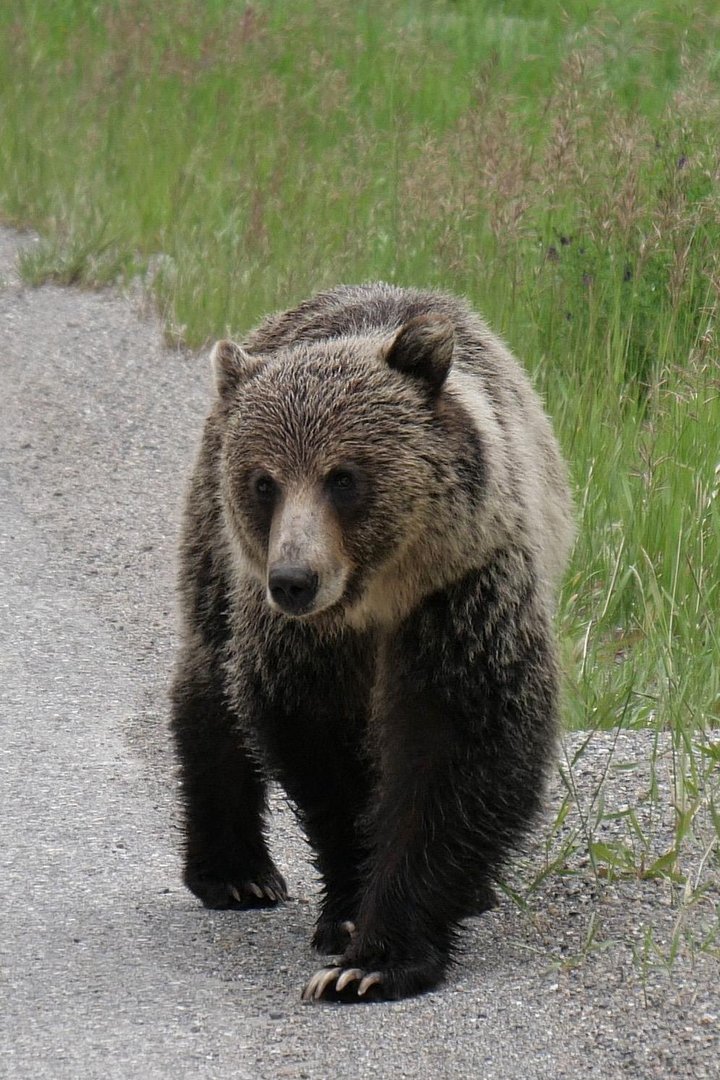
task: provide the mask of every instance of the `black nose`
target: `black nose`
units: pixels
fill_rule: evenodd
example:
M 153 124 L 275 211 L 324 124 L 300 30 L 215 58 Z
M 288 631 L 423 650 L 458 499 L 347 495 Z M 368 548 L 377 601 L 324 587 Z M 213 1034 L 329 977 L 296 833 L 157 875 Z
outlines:
M 300 614 L 311 606 L 317 592 L 318 584 L 318 575 L 304 567 L 282 566 L 272 570 L 269 575 L 268 584 L 270 594 L 274 602 L 284 611 L 290 614 Z

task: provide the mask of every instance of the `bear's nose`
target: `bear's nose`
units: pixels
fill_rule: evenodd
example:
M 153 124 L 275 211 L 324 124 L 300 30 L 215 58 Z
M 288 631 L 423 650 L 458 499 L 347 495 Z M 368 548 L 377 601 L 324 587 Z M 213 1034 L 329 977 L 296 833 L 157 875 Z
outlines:
M 307 568 L 294 566 L 280 566 L 270 572 L 268 580 L 268 588 L 273 601 L 279 607 L 286 613 L 296 615 L 306 611 L 310 606 L 317 592 L 318 586 L 318 575 Z

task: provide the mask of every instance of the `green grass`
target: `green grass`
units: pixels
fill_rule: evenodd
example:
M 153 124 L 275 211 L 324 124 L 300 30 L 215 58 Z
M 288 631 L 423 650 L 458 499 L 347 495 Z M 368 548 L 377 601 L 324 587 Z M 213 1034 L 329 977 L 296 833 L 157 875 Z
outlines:
M 446 288 L 468 295 L 533 371 L 573 467 L 580 532 L 559 618 L 568 675 L 565 717 L 574 728 L 652 727 L 671 732 L 678 747 L 720 725 L 720 193 L 716 129 L 720 108 L 720 14 L 715 0 L 657 0 L 650 8 L 625 0 L 610 0 L 601 8 L 575 0 L 557 6 L 534 0 L 407 0 L 391 4 L 358 0 L 208 0 L 55 0 L 9 0 L 0 11 L 0 211 L 6 221 L 38 227 L 46 241 L 22 266 L 27 279 L 100 284 L 159 265 L 152 284 L 171 336 L 199 345 L 228 332 L 240 334 L 262 316 L 329 284 L 376 279 Z M 717 783 L 702 797 L 710 810 L 717 800 Z

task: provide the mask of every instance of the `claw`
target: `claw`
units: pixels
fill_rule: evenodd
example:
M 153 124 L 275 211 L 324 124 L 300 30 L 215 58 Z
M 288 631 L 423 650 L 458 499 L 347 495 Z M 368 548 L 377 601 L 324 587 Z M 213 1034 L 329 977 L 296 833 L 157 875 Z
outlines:
M 265 899 L 265 895 L 260 887 L 254 882 L 249 882 L 248 885 L 249 890 L 260 900 Z
M 342 970 L 339 966 L 330 969 L 322 975 L 315 988 L 315 998 L 319 1000 L 322 997 L 326 990 L 338 976 L 338 975 Z
M 268 886 L 265 886 L 263 891 L 266 898 L 274 902 L 278 902 L 279 898 L 274 889 Z
M 338 974 L 342 971 L 341 967 L 337 966 L 327 969 L 322 969 L 315 974 L 310 980 L 303 991 L 302 998 L 303 1001 L 320 1000 L 327 987 L 337 978 Z
M 230 884 L 228 888 L 231 895 L 238 903 L 242 903 L 242 899 L 238 890 L 234 885 Z
M 340 928 L 346 932 L 351 937 L 355 934 L 356 930 L 355 923 L 349 920 L 346 920 L 340 924 Z
M 338 977 L 335 989 L 339 992 L 343 990 L 350 982 L 360 979 L 363 974 L 362 969 L 357 968 L 345 969 L 339 977 Z
M 374 971 L 370 973 L 363 978 L 357 989 L 357 996 L 359 997 L 364 995 L 372 986 L 380 984 L 383 982 L 383 976 L 381 972 Z

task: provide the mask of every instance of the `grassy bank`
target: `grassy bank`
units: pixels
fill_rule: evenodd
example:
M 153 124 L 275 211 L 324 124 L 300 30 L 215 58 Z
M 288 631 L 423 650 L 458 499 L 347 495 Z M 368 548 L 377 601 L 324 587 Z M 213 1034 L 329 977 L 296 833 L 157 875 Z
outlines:
M 720 199 L 717 119 L 720 114 L 720 20 L 714 0 L 654 3 L 651 12 L 628 0 L 613 0 L 597 10 L 575 0 L 556 7 L 531 0 L 409 0 L 391 4 L 342 0 L 155 1 L 12 0 L 0 10 L 0 210 L 7 221 L 38 227 L 47 240 L 23 266 L 28 279 L 99 283 L 141 271 L 161 252 L 153 284 L 171 335 L 197 345 L 228 331 L 241 334 L 267 310 L 285 306 L 323 285 L 380 278 L 467 293 L 534 372 L 571 461 L 577 491 L 579 538 L 559 617 L 569 675 L 566 718 L 573 727 L 653 726 L 671 731 L 678 747 L 720 723 L 720 340 Z M 714 763 L 712 747 L 694 768 L 698 782 Z

